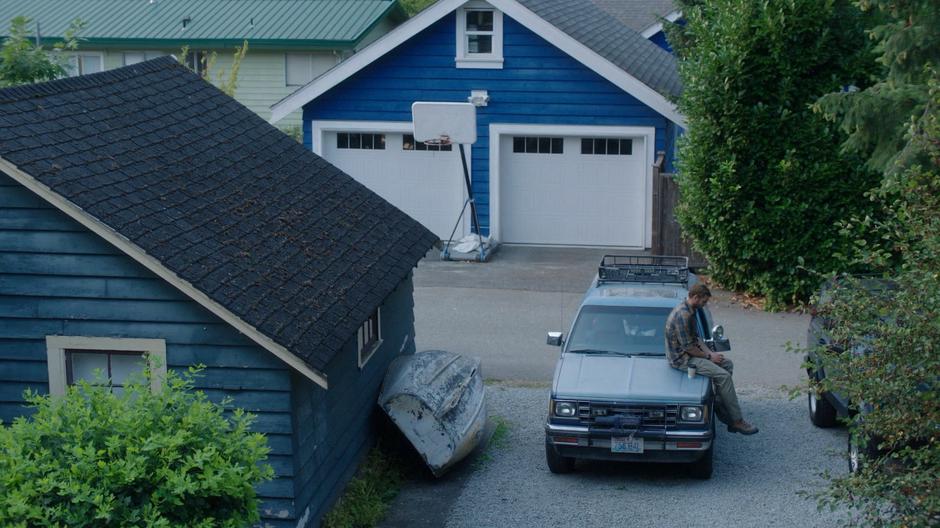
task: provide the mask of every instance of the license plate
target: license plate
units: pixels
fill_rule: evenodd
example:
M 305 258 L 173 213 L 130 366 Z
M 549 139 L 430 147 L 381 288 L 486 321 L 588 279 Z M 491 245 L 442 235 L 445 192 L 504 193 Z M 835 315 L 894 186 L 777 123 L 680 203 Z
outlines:
M 614 453 L 643 453 L 644 449 L 644 439 L 641 437 L 613 437 L 611 440 L 611 451 Z

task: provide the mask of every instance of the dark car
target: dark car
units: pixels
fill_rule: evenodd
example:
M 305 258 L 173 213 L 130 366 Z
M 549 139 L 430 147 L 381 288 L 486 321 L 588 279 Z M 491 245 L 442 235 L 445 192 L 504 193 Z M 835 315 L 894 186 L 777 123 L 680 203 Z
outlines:
M 814 308 L 807 333 L 807 354 L 804 358 L 810 380 L 821 381 L 838 369 L 838 365 L 827 362 L 819 352 L 822 348 L 840 352 L 848 348 L 855 354 L 869 354 L 869 340 L 864 335 L 848 343 L 836 341 L 832 335 L 832 321 L 822 312 Z M 844 395 L 834 391 L 828 391 L 821 394 L 811 388 L 808 392 L 808 408 L 810 420 L 817 427 L 828 428 L 853 420 L 864 420 L 864 416 L 871 408 L 864 402 L 852 402 Z M 851 280 L 844 277 L 830 280 L 823 285 L 817 296 L 817 307 L 823 307 L 831 301 L 839 288 L 864 288 L 870 295 L 888 295 L 894 288 L 894 283 L 886 279 L 866 277 L 857 277 Z M 871 438 L 861 442 L 850 433 L 847 448 L 847 456 L 850 472 L 857 472 L 866 459 L 874 458 L 882 454 L 878 449 L 880 438 Z

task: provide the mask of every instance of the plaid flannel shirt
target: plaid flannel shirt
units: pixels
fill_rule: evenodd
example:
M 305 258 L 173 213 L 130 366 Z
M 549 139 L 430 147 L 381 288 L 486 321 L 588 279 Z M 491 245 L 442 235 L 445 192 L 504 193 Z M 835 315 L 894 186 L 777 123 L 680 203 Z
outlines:
M 697 334 L 695 328 L 695 310 L 688 303 L 687 298 L 672 310 L 668 317 L 666 322 L 665 335 L 667 351 L 667 359 L 672 367 L 679 368 L 684 367 L 689 358 L 687 350 L 697 342 Z

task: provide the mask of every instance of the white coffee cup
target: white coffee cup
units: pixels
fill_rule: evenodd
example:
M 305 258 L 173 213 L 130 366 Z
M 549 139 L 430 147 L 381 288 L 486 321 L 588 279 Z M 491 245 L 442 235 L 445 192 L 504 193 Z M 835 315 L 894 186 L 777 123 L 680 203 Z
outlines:
M 697 368 L 693 365 L 689 365 L 687 368 L 688 378 L 691 379 L 695 377 Z

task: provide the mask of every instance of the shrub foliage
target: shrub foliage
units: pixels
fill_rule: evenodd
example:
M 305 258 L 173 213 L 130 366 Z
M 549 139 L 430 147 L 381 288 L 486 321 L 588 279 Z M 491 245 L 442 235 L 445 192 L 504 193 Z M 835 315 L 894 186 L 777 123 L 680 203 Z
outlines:
M 856 156 L 838 153 L 843 136 L 838 127 L 809 108 L 819 96 L 851 84 L 864 84 L 863 59 L 871 56 L 861 25 L 861 13 L 846 0 L 715 0 L 707 2 L 688 0 L 681 2 L 688 24 L 669 28 L 670 38 L 677 52 L 684 89 L 678 105 L 688 121 L 688 131 L 681 140 L 678 167 L 680 201 L 677 214 L 684 232 L 707 258 L 714 278 L 726 287 L 766 296 L 772 307 L 806 298 L 819 282 L 799 265 L 829 271 L 844 268 L 852 242 L 839 231 L 838 223 L 855 215 L 864 215 L 872 206 L 863 194 L 877 185 L 878 176 L 865 170 Z
M 877 13 L 880 23 L 872 28 L 883 70 L 876 82 L 865 91 L 827 95 L 818 106 L 851 134 L 845 148 L 866 155 L 868 165 L 884 170 L 884 179 L 874 195 L 888 213 L 880 222 L 867 217 L 853 222 L 849 232 L 878 233 L 877 245 L 860 239 L 858 260 L 896 280 L 897 290 L 888 295 L 872 295 L 850 288 L 822 307 L 832 320 L 833 335 L 848 344 L 862 339 L 873 352 L 865 354 L 834 350 L 819 350 L 827 363 L 837 365 L 817 390 L 834 390 L 848 396 L 855 406 L 866 405 L 864 419 L 851 421 L 851 434 L 861 441 L 868 440 L 871 453 L 860 472 L 845 476 L 831 476 L 829 488 L 817 495 L 820 504 L 852 511 L 846 526 L 907 527 L 940 527 L 940 9 L 935 0 L 866 0 L 858 4 Z
M 10 427 L 0 427 L 0 525 L 11 527 L 57 526 L 82 527 L 114 527 L 137 526 L 162 527 L 244 527 L 260 518 L 254 485 L 272 476 L 273 470 L 262 462 L 268 453 L 265 436 L 248 431 L 253 417 L 238 410 L 226 417 L 222 406 L 209 402 L 204 394 L 193 390 L 194 369 L 181 377 L 171 372 L 162 391 L 153 394 L 147 383 L 132 383 L 119 394 L 112 394 L 106 386 L 81 383 L 70 388 L 65 396 L 53 397 L 28 392 L 26 397 L 35 410 L 33 416 L 17 418 Z

